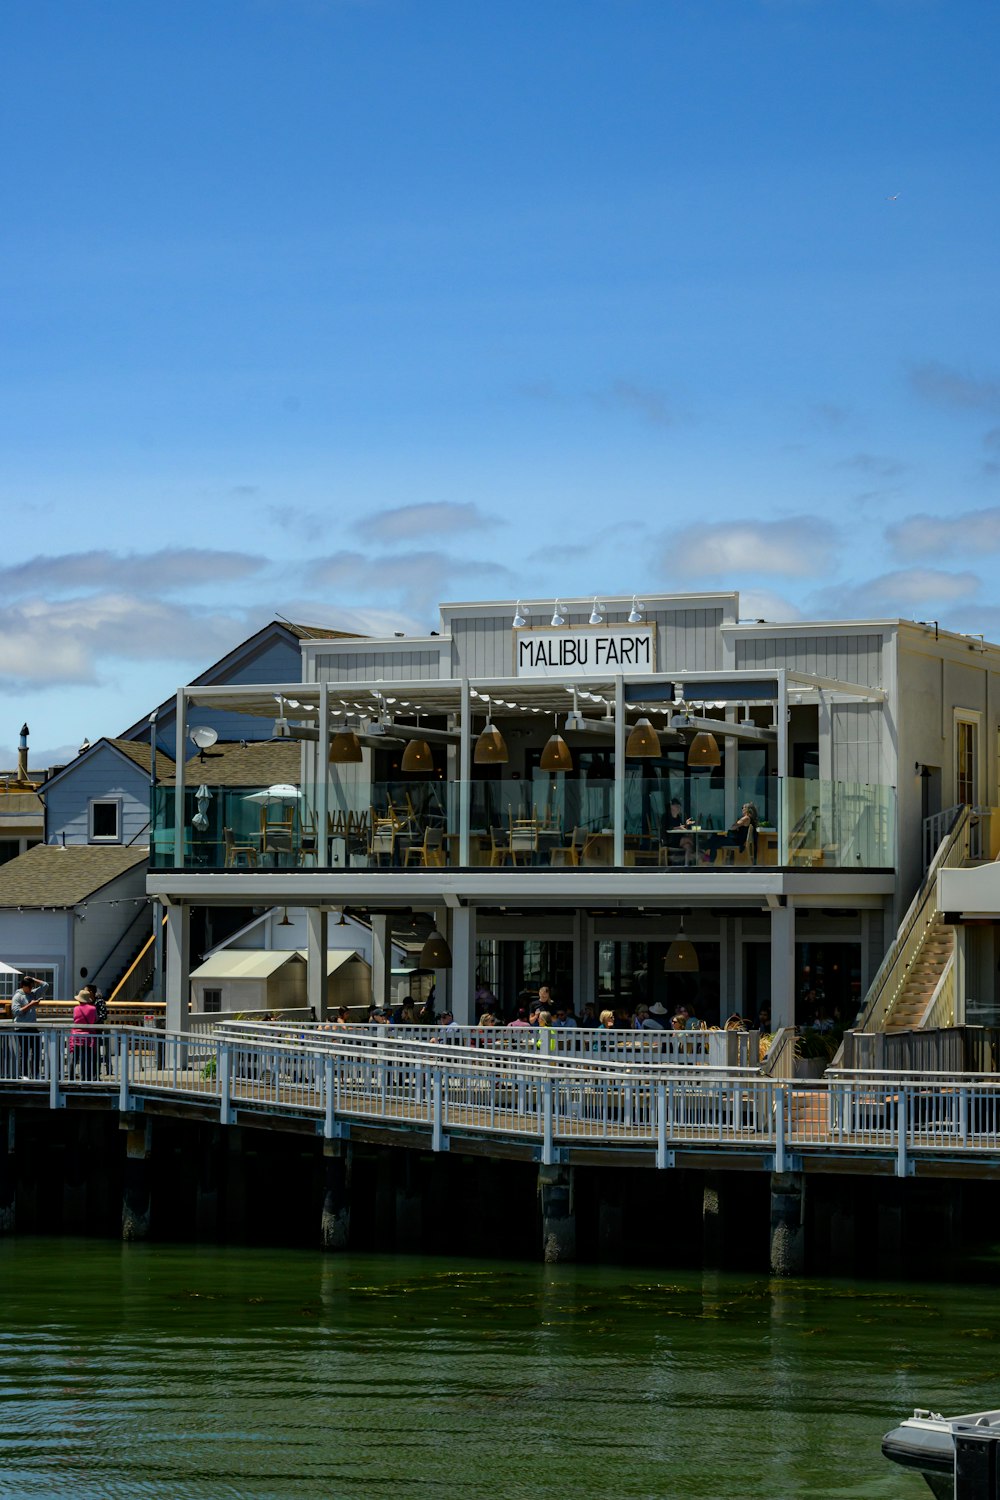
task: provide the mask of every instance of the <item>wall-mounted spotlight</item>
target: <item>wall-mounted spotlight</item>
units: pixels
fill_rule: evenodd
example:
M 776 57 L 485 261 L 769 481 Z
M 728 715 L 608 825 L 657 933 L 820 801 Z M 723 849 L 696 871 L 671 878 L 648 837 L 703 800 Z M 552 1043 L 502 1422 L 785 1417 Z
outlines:
M 530 615 L 530 610 L 526 607 L 522 606 L 522 601 L 517 600 L 513 624 L 513 628 L 521 628 L 525 626 Z
M 565 619 L 562 613 L 563 606 L 558 598 L 554 602 L 553 614 L 550 623 L 553 628 L 558 628 L 565 625 Z
M 634 594 L 632 600 L 632 606 L 628 618 L 629 624 L 637 624 L 643 622 L 643 613 L 644 607 L 638 600 Z
M 604 607 L 595 595 L 593 600 L 592 611 L 589 618 L 589 623 L 596 626 L 602 624 L 604 619 Z

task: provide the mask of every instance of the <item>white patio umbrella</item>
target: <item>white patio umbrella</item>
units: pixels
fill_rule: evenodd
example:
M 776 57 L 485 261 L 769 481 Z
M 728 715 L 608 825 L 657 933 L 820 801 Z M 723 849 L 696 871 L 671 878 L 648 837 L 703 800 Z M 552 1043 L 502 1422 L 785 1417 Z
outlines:
M 1 961 L 0 962 L 0 974 L 20 974 L 22 971 Z
M 275 802 L 298 800 L 301 796 L 301 791 L 290 784 L 275 784 L 264 790 L 250 794 L 243 799 L 261 805 L 265 805 Z

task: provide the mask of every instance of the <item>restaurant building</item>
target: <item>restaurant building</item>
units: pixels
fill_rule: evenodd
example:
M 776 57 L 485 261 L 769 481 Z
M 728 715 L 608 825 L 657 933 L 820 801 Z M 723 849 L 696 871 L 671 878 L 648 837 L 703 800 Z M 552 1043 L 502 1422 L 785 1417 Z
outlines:
M 190 913 L 199 906 L 294 906 L 308 915 L 307 994 L 323 1010 L 328 916 L 344 910 L 373 924 L 372 987 L 376 1004 L 390 995 L 392 924 L 422 922 L 445 940 L 436 1004 L 471 1020 L 477 986 L 492 991 L 507 1014 L 542 982 L 579 1014 L 586 1006 L 681 1005 L 712 1025 L 733 1012 L 790 1025 L 802 1007 L 852 1021 L 926 867 L 948 808 L 996 802 L 1000 648 L 923 623 L 891 620 L 774 623 L 740 618 L 738 593 L 443 604 L 439 630 L 425 638 L 303 639 L 301 681 L 181 687 L 176 698 L 177 745 L 205 715 L 222 711 L 270 722 L 273 737 L 300 743 L 300 775 L 295 784 L 206 788 L 195 760 L 177 762 L 174 784 L 156 789 L 150 890 L 167 908 L 167 1023 L 184 1025 L 190 988 Z M 750 803 L 751 834 L 726 835 Z

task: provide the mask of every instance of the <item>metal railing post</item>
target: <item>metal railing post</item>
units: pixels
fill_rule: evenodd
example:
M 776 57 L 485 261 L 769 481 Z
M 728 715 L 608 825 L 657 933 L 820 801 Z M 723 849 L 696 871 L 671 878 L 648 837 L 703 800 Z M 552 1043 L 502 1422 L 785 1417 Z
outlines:
M 656 1107 L 657 1115 L 656 1122 L 657 1132 L 656 1165 L 658 1169 L 663 1170 L 668 1166 L 667 1139 L 667 1091 L 665 1083 L 661 1082 L 656 1085 Z
M 900 1085 L 897 1100 L 896 1122 L 897 1134 L 896 1175 L 904 1178 L 907 1174 L 907 1094 L 905 1085 Z
M 223 1042 L 217 1046 L 216 1074 L 220 1089 L 220 1124 L 231 1125 L 233 1116 L 231 1101 L 232 1087 L 232 1054 L 230 1044 Z
M 49 1029 L 44 1035 L 46 1058 L 46 1064 L 48 1071 L 50 1109 L 59 1108 L 61 1103 L 60 1090 L 60 1057 L 61 1049 L 60 1045 L 61 1037 L 55 1029 Z
M 444 1141 L 443 1128 L 443 1080 L 440 1068 L 435 1068 L 432 1073 L 432 1151 L 439 1152 L 443 1150 Z
M 324 1058 L 324 1139 L 333 1139 L 335 1118 L 334 1111 L 334 1090 L 335 1084 L 334 1059 L 332 1055 Z
M 542 1163 L 546 1165 L 554 1164 L 555 1158 L 553 1132 L 553 1080 L 550 1073 L 542 1082 L 543 1132 Z
M 129 1039 L 127 1034 L 118 1034 L 118 1053 L 119 1085 L 118 1106 L 120 1113 L 127 1113 L 130 1109 L 129 1068 Z
M 775 1098 L 775 1172 L 780 1175 L 787 1171 L 787 1150 L 786 1146 L 785 1091 L 780 1085 L 774 1084 Z

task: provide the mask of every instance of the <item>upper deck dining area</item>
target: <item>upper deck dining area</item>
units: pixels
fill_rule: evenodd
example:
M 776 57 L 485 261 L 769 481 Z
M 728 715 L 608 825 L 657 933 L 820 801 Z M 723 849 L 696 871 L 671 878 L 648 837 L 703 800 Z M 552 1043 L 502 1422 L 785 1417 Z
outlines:
M 152 868 L 165 871 L 390 870 L 420 874 L 436 870 L 500 871 L 646 870 L 659 879 L 756 869 L 892 871 L 896 861 L 896 793 L 893 785 L 833 779 L 832 703 L 879 708 L 881 691 L 780 668 L 768 671 L 630 674 L 575 680 L 565 675 L 484 681 L 462 679 L 182 688 L 177 699 L 178 726 L 185 737 L 214 709 L 272 719 L 274 738 L 302 744 L 301 773 L 295 784 L 213 786 L 203 751 L 178 764 L 175 778 L 152 789 Z

